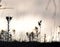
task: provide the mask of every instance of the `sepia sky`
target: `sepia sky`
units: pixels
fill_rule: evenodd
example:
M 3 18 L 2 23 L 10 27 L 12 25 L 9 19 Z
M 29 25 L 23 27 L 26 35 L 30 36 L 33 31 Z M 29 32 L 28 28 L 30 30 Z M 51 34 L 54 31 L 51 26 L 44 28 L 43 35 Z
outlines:
M 11 21 L 10 22 L 10 31 L 12 32 L 13 29 L 17 30 L 16 31 L 16 35 L 15 33 L 16 36 L 15 37 L 19 39 L 19 35 L 24 36 L 24 35 L 26 32 L 30 32 L 33 31 L 35 26 L 36 26 L 40 29 L 38 25 L 38 21 L 42 20 L 42 22 L 41 26 L 42 24 L 41 29 L 41 33 L 43 37 L 44 33 L 48 34 L 47 35 L 47 39 L 50 39 L 51 35 L 51 31 L 53 34 L 53 35 L 57 35 L 56 34 L 59 30 L 58 31 L 58 27 L 60 24 L 60 0 L 55 0 L 56 6 L 56 11 L 55 22 L 55 26 L 54 23 L 54 18 L 55 8 L 53 0 L 51 0 L 51 3 L 50 1 L 49 6 L 48 4 L 49 0 L 2 0 L 0 4 L 2 4 L 2 7 L 9 7 L 14 9 L 10 9 L 0 10 L 0 30 L 3 30 L 1 29 L 6 30 L 7 30 L 7 25 L 6 16 L 12 16 L 13 17 Z M 48 8 L 46 11 L 47 4 L 48 6 Z M 20 34 L 23 33 L 23 35 Z M 24 37 L 22 38 L 21 36 L 22 40 Z

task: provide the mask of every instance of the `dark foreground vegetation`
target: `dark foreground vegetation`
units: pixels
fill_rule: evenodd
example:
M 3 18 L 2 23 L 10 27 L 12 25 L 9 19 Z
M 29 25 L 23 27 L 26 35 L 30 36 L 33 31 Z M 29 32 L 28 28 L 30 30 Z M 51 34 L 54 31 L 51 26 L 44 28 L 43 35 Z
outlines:
M 34 42 L 16 42 L 18 41 L 10 42 L 4 42 L 0 41 L 0 47 L 56 47 L 60 46 L 60 42 L 58 42 L 46 43 Z

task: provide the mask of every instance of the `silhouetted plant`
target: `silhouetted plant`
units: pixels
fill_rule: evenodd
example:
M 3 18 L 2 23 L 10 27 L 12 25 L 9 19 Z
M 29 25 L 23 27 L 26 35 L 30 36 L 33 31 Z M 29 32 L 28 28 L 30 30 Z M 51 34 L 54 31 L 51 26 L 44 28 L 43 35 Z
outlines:
M 1 33 L 0 36 L 2 41 L 5 37 L 4 36 L 4 32 L 6 31 L 2 30 L 1 29 Z
M 3 30 L 1 30 L 0 39 L 3 41 L 7 41 L 9 37 L 9 41 L 12 41 L 12 35 L 10 33 L 8 37 L 8 32 L 7 32 Z
M 9 34 L 9 40 L 12 41 L 12 36 L 13 35 Z
M 29 41 L 33 41 L 35 38 L 36 36 L 38 39 L 38 34 L 39 36 L 40 32 L 38 32 L 38 27 L 35 26 L 35 29 L 36 33 L 33 32 L 33 31 L 30 33 L 26 32 L 26 34 L 29 39 Z
M 27 37 L 28 36 L 28 32 L 26 32 Z
M 42 20 L 38 21 L 38 23 L 39 27 L 40 25 L 40 30 L 39 34 L 42 34 L 41 33 L 41 26 Z M 42 35 L 40 35 L 40 36 L 41 36 Z M 41 40 L 41 37 L 40 38 Z
M 46 34 L 44 34 L 44 42 L 46 42 Z
M 38 40 L 38 36 L 39 36 L 40 32 L 38 32 L 38 27 L 35 26 L 35 30 L 36 32 L 35 37 L 37 37 L 37 38 L 34 39 Z
M 27 37 L 28 35 L 29 41 L 33 41 L 34 37 L 35 37 L 33 32 L 30 33 L 30 35 L 27 31 L 26 33 Z
M 14 35 L 15 33 L 15 28 L 13 31 Z
M 26 31 L 27 38 L 28 36 L 29 41 L 31 41 L 31 35 L 27 32 Z
M 0 36 L 0 40 L 4 38 L 3 37 L 4 30 L 1 30 Z
M 34 36 L 35 38 L 34 32 L 29 33 L 31 34 L 31 39 L 33 42 Z
M 41 25 L 42 21 L 41 19 L 38 23 L 38 24 L 40 27 L 40 33 L 41 31 Z
M 4 30 L 1 30 L 1 36 L 4 32 Z
M 36 33 L 37 38 L 38 36 L 38 27 L 35 27 Z
M 41 24 L 42 20 L 41 19 L 38 23 L 39 26 L 41 26 Z

